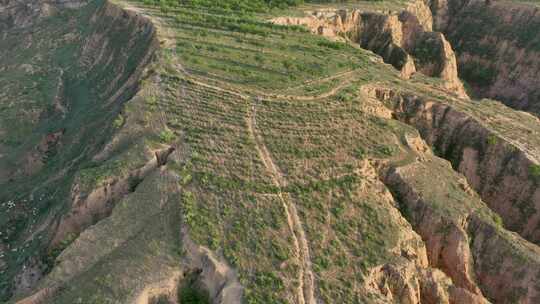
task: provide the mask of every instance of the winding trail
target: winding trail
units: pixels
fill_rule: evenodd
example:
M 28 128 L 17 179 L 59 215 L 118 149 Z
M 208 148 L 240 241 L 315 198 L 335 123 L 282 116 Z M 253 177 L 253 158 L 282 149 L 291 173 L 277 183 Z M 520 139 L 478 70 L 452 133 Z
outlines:
M 316 84 L 320 84 L 324 82 L 331 81 L 335 79 L 351 75 L 361 70 L 361 68 L 358 68 L 354 69 L 340 72 L 326 77 L 321 78 L 317 78 L 306 81 L 305 82 L 294 87 L 287 88 L 285 91 L 288 91 L 302 88 L 306 86 Z
M 296 207 L 288 193 L 281 191 L 287 184 L 283 175 L 274 162 L 269 151 L 264 143 L 262 136 L 257 132 L 256 123 L 256 100 L 251 96 L 255 95 L 271 99 L 277 98 L 304 101 L 314 100 L 331 96 L 350 83 L 349 79 L 344 80 L 327 92 L 311 96 L 287 95 L 280 95 L 270 94 L 251 88 L 248 93 L 244 90 L 218 80 L 194 75 L 185 69 L 179 62 L 174 66 L 185 76 L 185 80 L 202 87 L 233 95 L 247 102 L 251 102 L 251 107 L 246 117 L 248 132 L 255 142 L 256 149 L 264 165 L 271 175 L 273 184 L 279 188 L 278 196 L 283 205 L 289 228 L 292 236 L 295 254 L 300 263 L 298 274 L 299 285 L 297 292 L 298 304 L 316 304 L 315 295 L 315 284 L 308 242 L 303 226 Z M 144 10 L 125 1 L 119 0 L 115 1 L 122 3 L 124 8 L 139 13 L 153 21 L 161 32 L 161 36 L 166 38 L 165 44 L 172 46 L 175 42 L 174 34 L 170 32 L 165 22 L 159 18 L 145 14 Z M 322 82 L 352 75 L 357 70 L 351 70 L 323 78 L 311 80 L 308 84 Z
M 257 151 L 267 170 L 271 173 L 272 181 L 279 189 L 278 195 L 283 205 L 287 219 L 287 222 L 292 235 L 295 251 L 295 255 L 301 263 L 299 271 L 298 304 L 316 304 L 314 288 L 314 278 L 308 242 L 297 210 L 288 193 L 284 193 L 281 189 L 287 185 L 283 175 L 273 161 L 270 153 L 267 148 L 261 135 L 257 132 L 256 123 L 256 101 L 252 101 L 250 110 L 247 117 L 247 121 L 248 131 L 255 141 Z
M 188 80 L 196 84 L 221 91 L 240 96 L 247 99 L 247 95 L 240 92 L 249 91 L 249 95 L 255 95 L 269 99 L 284 99 L 300 101 L 310 101 L 327 98 L 335 95 L 342 89 L 351 84 L 352 80 L 349 78 L 343 80 L 334 86 L 329 90 L 316 95 L 295 95 L 277 94 L 269 93 L 252 88 L 243 90 L 241 89 L 233 89 L 231 85 L 226 83 L 226 82 L 199 75 L 196 76 L 183 69 L 182 71 Z M 325 81 L 340 78 L 354 74 L 356 70 L 349 71 L 342 74 L 337 77 L 330 77 L 313 80 L 313 82 L 323 82 Z M 215 85 L 209 83 L 211 82 L 215 83 Z

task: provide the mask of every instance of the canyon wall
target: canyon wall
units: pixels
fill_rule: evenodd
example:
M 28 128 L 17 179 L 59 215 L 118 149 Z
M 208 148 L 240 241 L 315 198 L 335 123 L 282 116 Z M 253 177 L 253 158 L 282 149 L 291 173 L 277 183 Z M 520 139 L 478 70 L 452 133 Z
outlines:
M 539 246 L 539 177 L 534 168 L 538 168 L 537 139 L 516 134 L 538 131 L 538 120 L 532 115 L 521 112 L 513 112 L 505 106 L 494 102 L 489 105 L 458 100 L 442 102 L 438 100 L 384 87 L 367 86 L 362 88 L 367 97 L 381 101 L 391 112 L 391 117 L 414 127 L 425 142 L 440 157 L 445 158 L 448 162 L 432 155 L 427 148 L 422 148 L 422 141 L 413 144 L 420 155 L 382 167 L 381 179 L 392 192 L 402 213 L 425 242 L 430 266 L 441 270 L 451 278 L 455 285 L 494 303 L 535 303 L 540 298 L 540 287 L 537 283 L 537 278 L 540 273 Z M 491 121 L 502 121 L 505 116 L 508 126 L 497 128 Z M 511 123 L 515 118 L 519 118 L 520 124 Z
M 494 219 L 494 215 L 488 210 L 459 174 L 456 174 L 446 161 L 426 155 L 423 160 L 402 166 L 396 166 L 383 175 L 383 180 L 400 203 L 400 209 L 426 244 L 428 259 L 431 267 L 438 268 L 448 275 L 457 286 L 495 303 L 536 303 L 540 296 L 540 288 L 537 283 L 537 279 L 540 274 L 540 248 L 503 229 Z M 478 303 L 470 299 L 455 303 Z
M 453 49 L 442 33 L 432 31 L 432 20 L 429 8 L 421 1 L 413 1 L 406 9 L 396 12 L 385 12 L 354 10 L 323 11 L 307 12 L 308 16 L 304 17 L 282 17 L 273 19 L 272 22 L 279 24 L 296 25 L 306 26 L 314 33 L 336 40 L 349 40 L 359 44 L 363 48 L 370 50 L 382 57 L 385 62 L 390 64 L 400 71 L 403 78 L 408 79 L 416 72 L 442 79 L 442 86 L 450 92 L 462 98 L 468 98 L 462 83 L 458 77 L 457 63 Z
M 358 11 L 316 12 L 305 18 L 279 18 L 275 20 L 279 23 L 305 25 L 314 32 L 329 37 L 349 36 L 353 41 L 358 41 L 363 48 L 369 49 L 382 56 L 384 61 L 391 64 L 402 72 L 403 77 L 407 78 L 418 71 L 429 76 L 439 77 L 444 80 L 445 87 L 463 97 L 465 93 L 460 78 L 465 80 L 476 97 L 500 100 L 513 108 L 540 114 L 540 79 L 537 74 L 540 69 L 540 12 L 534 4 L 473 0 L 454 0 L 446 1 L 433 0 L 429 1 L 412 1 L 401 13 L 383 12 L 362 12 Z
M 540 69 L 540 11 L 535 3 L 530 3 L 466 0 L 456 0 L 442 1 L 436 0 L 429 3 L 433 12 L 434 20 L 434 29 L 443 32 L 451 43 L 458 56 L 459 76 L 466 81 L 478 97 L 485 97 L 499 100 L 514 108 L 540 114 L 540 78 L 538 77 Z
M 528 147 L 520 143 L 518 138 L 514 138 L 518 143 L 512 141 L 486 126 L 466 111 L 457 107 L 409 94 L 385 89 L 366 90 L 371 96 L 388 102 L 396 119 L 411 125 L 418 129 L 422 137 L 438 155 L 450 161 L 453 167 L 467 178 L 468 182 L 481 196 L 488 206 L 502 217 L 505 227 L 520 234 L 526 239 L 536 244 L 540 243 L 540 199 L 539 176 L 534 172 L 538 166 L 538 151 L 533 147 Z M 532 115 L 524 114 L 522 119 L 533 125 L 538 123 Z

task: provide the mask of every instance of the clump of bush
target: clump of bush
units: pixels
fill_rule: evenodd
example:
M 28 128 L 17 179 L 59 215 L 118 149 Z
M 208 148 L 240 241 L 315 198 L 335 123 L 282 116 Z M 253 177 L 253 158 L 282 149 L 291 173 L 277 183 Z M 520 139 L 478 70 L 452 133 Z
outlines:
M 168 130 L 165 130 L 161 131 L 159 135 L 160 141 L 164 143 L 168 143 L 174 140 L 175 139 L 175 135 L 172 131 L 167 129 Z
M 326 40 L 322 40 L 317 43 L 318 46 L 324 47 L 336 50 L 341 50 L 345 48 L 346 46 L 346 44 L 344 43 Z
M 540 181 L 540 165 L 533 164 L 529 169 L 530 175 L 537 180 Z
M 492 146 L 497 144 L 498 143 L 498 139 L 496 135 L 495 135 L 492 134 L 488 136 L 487 141 L 488 145 L 491 145 Z

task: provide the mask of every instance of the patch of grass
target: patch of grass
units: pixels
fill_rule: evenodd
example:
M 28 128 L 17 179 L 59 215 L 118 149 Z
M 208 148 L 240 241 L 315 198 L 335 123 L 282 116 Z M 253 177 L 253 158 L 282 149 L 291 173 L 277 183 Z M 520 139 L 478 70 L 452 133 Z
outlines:
M 504 226 L 503 220 L 502 219 L 499 215 L 494 213 L 493 215 L 493 219 L 495 223 L 499 228 L 503 228 Z
M 123 116 L 120 113 L 115 120 L 114 119 L 113 125 L 115 128 L 119 128 L 122 127 L 125 121 Z
M 332 42 L 309 33 L 301 27 L 277 25 L 266 21 L 253 12 L 264 12 L 273 7 L 282 7 L 274 1 L 265 3 L 254 1 L 227 1 L 216 3 L 204 2 L 173 2 L 166 3 L 167 10 L 161 12 L 161 17 L 170 22 L 170 27 L 177 32 L 177 47 L 173 52 L 180 55 L 182 64 L 201 75 L 219 79 L 241 86 L 256 86 L 260 89 L 270 90 L 287 88 L 308 80 L 327 76 L 345 69 L 362 65 L 366 63 L 358 54 L 358 50 L 344 43 Z M 294 5 L 294 1 L 286 1 L 287 5 Z M 334 60 L 320 60 L 331 56 Z M 150 2 L 151 5 L 158 5 L 158 2 Z M 260 4 L 267 8 L 260 9 Z M 210 15 L 207 10 L 213 11 Z
M 497 145 L 498 141 L 498 137 L 496 135 L 492 134 L 490 134 L 487 138 L 487 143 L 489 146 L 493 146 Z
M 186 304 L 210 304 L 210 302 L 209 295 L 205 292 L 198 289 L 193 286 L 186 286 L 178 290 L 178 299 L 179 303 Z
M 53 269 L 51 268 L 55 265 L 56 259 L 64 249 L 66 249 L 78 236 L 79 235 L 73 233 L 69 233 L 60 243 L 49 251 L 46 257 L 45 262 L 47 266 L 48 269 Z
M 173 131 L 166 129 L 168 130 L 164 130 L 159 133 L 159 138 L 162 143 L 171 143 L 176 137 L 176 136 Z
M 326 40 L 322 40 L 317 43 L 319 46 L 328 48 L 336 50 L 341 50 L 349 46 L 346 44 L 342 42 L 337 42 Z
M 377 152 L 382 155 L 385 156 L 391 156 L 395 155 L 398 151 L 398 148 L 395 146 L 382 145 L 377 147 Z
M 532 177 L 537 180 L 540 181 L 540 165 L 539 165 L 534 164 L 529 167 L 529 172 L 531 176 Z

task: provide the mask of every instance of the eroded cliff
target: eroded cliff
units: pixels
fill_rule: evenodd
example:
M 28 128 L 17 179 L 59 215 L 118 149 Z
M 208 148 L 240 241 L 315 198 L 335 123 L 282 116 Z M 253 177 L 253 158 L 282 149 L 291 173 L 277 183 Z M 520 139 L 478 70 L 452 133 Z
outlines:
M 429 76 L 441 78 L 443 87 L 459 97 L 467 98 L 467 94 L 458 76 L 457 64 L 454 52 L 450 44 L 442 33 L 432 31 L 432 21 L 430 9 L 421 1 L 414 1 L 403 10 L 386 12 L 382 11 L 344 10 L 307 12 L 307 17 L 282 17 L 271 20 L 276 24 L 298 25 L 306 26 L 314 33 L 338 40 L 344 39 L 359 43 L 362 48 L 371 50 L 382 57 L 385 62 L 390 64 L 400 71 L 403 78 L 408 79 L 417 71 Z
M 515 126 L 494 128 L 493 124 L 504 118 L 500 115 L 492 115 L 498 111 L 494 109 L 474 110 L 459 102 L 443 103 L 406 93 L 382 88 L 365 88 L 367 94 L 386 102 L 393 111 L 393 117 L 416 127 L 424 139 L 438 155 L 450 161 L 455 169 L 467 177 L 468 182 L 482 197 L 485 202 L 502 217 L 507 228 L 520 233 L 525 238 L 535 243 L 539 243 L 538 208 L 539 200 L 538 175 L 534 172 L 538 166 L 538 150 L 536 146 L 536 138 L 529 138 L 527 134 L 516 135 L 522 132 L 533 134 L 539 133 L 535 127 L 538 122 L 536 118 L 523 113 L 517 115 L 522 123 L 521 127 Z M 492 116 L 491 120 L 482 122 L 482 115 L 475 115 L 475 111 L 486 111 L 485 115 Z M 491 102 L 490 107 L 506 111 L 504 106 Z
M 502 101 L 506 104 L 514 108 L 540 114 L 540 81 L 538 75 L 540 68 L 540 13 L 535 3 L 500 1 L 473 1 L 451 0 L 449 1 L 430 1 L 430 6 L 433 12 L 435 29 L 444 32 L 458 56 L 459 75 L 469 84 L 477 96 L 491 98 Z
M 419 162 L 390 170 L 383 179 L 396 196 L 403 213 L 426 243 L 428 258 L 431 266 L 439 268 L 451 277 L 456 285 L 478 295 L 483 295 L 488 299 L 497 303 L 517 302 L 522 303 L 533 303 L 538 300 L 540 293 L 537 278 L 540 272 L 540 248 L 506 231 L 494 220 L 494 216 L 473 192 L 468 189 L 467 182 L 454 173 L 449 164 L 439 159 L 428 157 Z M 433 180 L 439 181 L 433 184 Z

